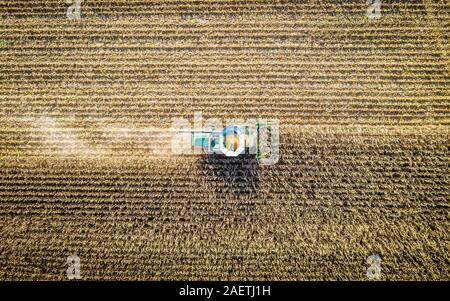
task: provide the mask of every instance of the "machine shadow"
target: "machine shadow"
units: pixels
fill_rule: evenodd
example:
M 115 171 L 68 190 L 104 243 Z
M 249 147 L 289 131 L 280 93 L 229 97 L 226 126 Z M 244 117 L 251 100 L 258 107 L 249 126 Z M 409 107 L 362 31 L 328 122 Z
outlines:
M 204 173 L 208 180 L 212 180 L 213 182 L 220 181 L 220 185 L 216 185 L 212 188 L 215 192 L 221 194 L 226 193 L 230 193 L 236 196 L 254 194 L 258 192 L 259 184 L 259 164 L 255 157 L 250 155 L 235 157 L 230 157 L 211 155 L 204 155 L 200 161 Z

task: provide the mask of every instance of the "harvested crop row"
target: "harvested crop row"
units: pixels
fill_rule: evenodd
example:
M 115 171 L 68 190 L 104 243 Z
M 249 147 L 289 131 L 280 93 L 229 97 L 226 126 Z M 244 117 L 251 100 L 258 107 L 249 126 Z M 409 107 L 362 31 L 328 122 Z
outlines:
M 30 115 L 36 118 L 48 116 L 63 118 L 68 115 L 96 120 L 107 115 L 113 118 L 133 118 L 138 122 L 150 122 L 157 126 L 167 126 L 172 117 L 191 117 L 194 111 L 202 111 L 205 117 L 277 118 L 284 124 L 444 124 L 448 124 L 448 73 L 442 13 L 445 6 L 438 1 L 428 2 L 425 10 L 422 3 L 387 2 L 383 4 L 385 15 L 376 22 L 366 19 L 364 4 L 357 1 L 347 4 L 320 3 L 226 2 L 219 7 L 246 7 L 250 9 L 255 5 L 270 9 L 284 5 L 288 11 L 291 5 L 309 11 L 301 15 L 276 13 L 265 15 L 227 15 L 205 14 L 188 17 L 183 16 L 185 7 L 178 2 L 171 3 L 119 2 L 101 2 L 83 4 L 83 19 L 78 22 L 56 18 L 48 19 L 29 15 L 17 22 L 13 14 L 2 22 L 0 31 L 4 39 L 0 61 L 0 78 L 5 84 L 0 94 L 3 104 L 0 113 L 6 116 Z M 177 6 L 179 14 L 145 16 L 145 12 Z M 120 18 L 102 18 L 101 10 L 115 8 L 124 13 Z M 209 2 L 187 4 L 191 8 L 200 9 L 213 4 Z M 140 18 L 126 15 L 126 9 L 141 10 Z M 3 8 L 21 10 L 24 3 L 19 1 Z M 319 19 L 314 11 L 327 11 L 333 6 L 336 14 L 322 13 Z M 41 9 L 50 9 L 54 2 L 45 2 Z M 349 8 L 362 12 L 347 17 Z

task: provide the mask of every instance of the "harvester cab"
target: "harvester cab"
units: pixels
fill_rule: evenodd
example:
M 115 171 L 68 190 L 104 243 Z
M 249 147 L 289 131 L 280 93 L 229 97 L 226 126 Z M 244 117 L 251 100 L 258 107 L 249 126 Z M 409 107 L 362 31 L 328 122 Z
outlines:
M 253 126 L 249 125 L 237 125 L 227 126 L 221 129 L 191 130 L 193 129 L 181 130 L 179 132 L 191 133 L 191 147 L 195 149 L 201 149 L 203 153 L 210 155 L 215 154 L 223 155 L 229 157 L 236 157 L 246 155 L 255 155 L 257 160 L 263 159 L 272 155 L 273 147 L 278 141 L 278 129 L 275 122 L 257 122 Z

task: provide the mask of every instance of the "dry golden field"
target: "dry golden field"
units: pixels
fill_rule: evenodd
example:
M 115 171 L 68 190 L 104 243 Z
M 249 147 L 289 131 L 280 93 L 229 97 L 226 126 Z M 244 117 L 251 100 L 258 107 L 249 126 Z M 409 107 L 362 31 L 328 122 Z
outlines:
M 80 256 L 82 279 L 253 280 L 367 279 L 368 256 L 376 254 L 381 257 L 381 280 L 450 280 L 450 182 L 449 3 L 444 0 L 382 0 L 381 19 L 368 19 L 366 0 L 332 1 L 151 0 L 82 1 L 80 20 L 67 20 L 65 0 L 0 0 L 0 279 L 66 279 L 67 257 L 73 254 Z M 280 124 L 280 161 L 274 165 L 259 165 L 253 158 L 231 159 L 193 155 L 175 155 L 170 152 L 170 126 L 174 117 L 192 120 L 195 112 L 201 112 L 204 118 L 278 119 Z

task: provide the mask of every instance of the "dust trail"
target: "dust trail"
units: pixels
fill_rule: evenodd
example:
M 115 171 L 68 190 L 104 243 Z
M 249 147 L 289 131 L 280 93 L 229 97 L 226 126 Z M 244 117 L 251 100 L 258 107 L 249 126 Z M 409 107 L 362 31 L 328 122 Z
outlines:
M 52 153 L 53 152 L 61 156 L 98 156 L 101 152 L 97 148 L 93 147 L 86 142 L 80 139 L 79 135 L 75 128 L 68 128 L 63 125 L 54 118 L 48 117 L 42 117 L 36 120 L 37 129 L 38 128 L 43 139 L 43 144 L 40 151 L 47 150 Z
M 135 126 L 131 124 L 96 122 L 91 123 L 87 126 L 81 126 L 78 120 L 66 119 L 62 120 L 54 117 L 43 116 L 34 120 L 33 123 L 32 136 L 36 137 L 38 143 L 35 149 L 42 154 L 54 155 L 61 157 L 75 157 L 81 159 L 111 159 L 121 157 L 146 159 L 166 157 L 172 155 L 171 144 L 176 132 L 163 128 Z

